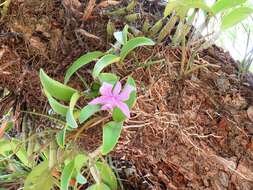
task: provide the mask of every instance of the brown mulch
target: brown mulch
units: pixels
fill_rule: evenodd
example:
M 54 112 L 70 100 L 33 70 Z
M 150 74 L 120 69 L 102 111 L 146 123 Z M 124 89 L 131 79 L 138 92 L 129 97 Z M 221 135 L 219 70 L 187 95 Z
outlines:
M 125 189 L 210 189 L 249 190 L 253 189 L 253 123 L 247 113 L 248 108 L 253 105 L 253 91 L 248 82 L 239 80 L 237 76 L 236 64 L 229 54 L 214 46 L 199 53 L 195 61 L 196 64 L 211 63 L 210 67 L 203 68 L 182 79 L 178 79 L 181 55 L 180 50 L 157 45 L 154 49 L 141 48 L 136 53 L 140 63 L 144 63 L 148 58 L 153 61 L 162 60 L 160 63 L 145 67 L 136 66 L 130 58 L 122 69 L 114 71 L 121 76 L 132 75 L 137 82 L 138 90 L 138 100 L 133 110 L 131 119 L 125 123 L 123 133 L 116 149 L 112 155 L 118 172 Z M 86 9 L 85 3 L 73 0 L 55 1 L 47 1 L 34 0 L 32 1 L 13 1 L 8 15 L 0 20 L 0 86 L 8 89 L 12 93 L 0 102 L 0 115 L 11 106 L 16 106 L 17 110 L 24 109 L 41 112 L 45 109 L 47 102 L 40 89 L 38 70 L 43 67 L 50 76 L 62 81 L 63 75 L 70 64 L 81 55 L 94 50 L 104 50 L 108 48 L 105 29 L 108 18 L 102 17 L 97 14 L 86 16 L 84 22 L 82 11 Z M 94 147 L 93 141 L 98 137 L 97 129 L 91 129 L 87 132 L 95 139 L 87 140 L 88 135 L 83 134 L 81 141 L 87 147 Z M 74 76 L 72 85 L 78 88 L 83 88 Z M 84 75 L 90 72 L 88 67 L 79 71 Z
M 253 89 L 243 86 L 234 74 L 236 70 L 232 64 L 225 59 L 221 62 L 207 52 L 201 53 L 195 61 L 200 62 L 213 59 L 211 63 L 217 66 L 209 67 L 193 73 L 182 81 L 178 81 L 179 61 L 175 50 L 168 48 L 156 48 L 158 56 L 165 57 L 165 63 L 154 65 L 146 69 L 142 68 L 137 69 L 133 72 L 133 76 L 138 82 L 138 88 L 139 97 L 131 118 L 126 125 L 115 154 L 117 157 L 131 162 L 131 166 L 124 169 L 126 173 L 133 172 L 127 177 L 131 180 L 125 183 L 129 189 L 245 189 L 252 189 L 253 185 L 253 124 L 247 116 L 247 108 L 253 104 Z M 222 57 L 227 55 L 216 47 L 211 47 L 208 51 L 214 51 Z

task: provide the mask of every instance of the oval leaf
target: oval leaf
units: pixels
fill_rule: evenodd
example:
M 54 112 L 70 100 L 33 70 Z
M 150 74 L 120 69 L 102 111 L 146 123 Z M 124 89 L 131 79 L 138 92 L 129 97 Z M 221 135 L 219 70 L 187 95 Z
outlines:
M 116 122 L 112 121 L 108 123 L 103 127 L 103 142 L 101 152 L 104 155 L 108 154 L 115 146 L 117 143 L 120 136 L 121 131 L 123 124 L 122 122 Z
M 56 100 L 44 89 L 45 94 L 48 100 L 51 107 L 54 111 L 55 112 L 63 116 L 66 116 L 68 109 L 68 107 L 64 105 L 63 105 Z
M 119 80 L 119 77 L 117 75 L 110 73 L 101 73 L 98 78 L 101 83 L 105 82 L 108 83 L 109 83 L 113 85 Z
M 103 182 L 110 187 L 111 190 L 117 190 L 117 179 L 111 168 L 105 163 L 101 162 L 96 162 L 96 167 L 98 170 Z
M 120 60 L 123 61 L 128 54 L 134 49 L 138 47 L 146 45 L 150 46 L 155 44 L 152 40 L 144 37 L 136 37 L 138 38 L 134 38 L 130 40 L 125 44 L 123 46 L 120 53 Z
M 82 124 L 84 122 L 90 117 L 97 112 L 100 111 L 101 106 L 99 105 L 88 105 L 84 107 L 81 111 L 79 117 L 79 122 Z
M 51 190 L 51 187 L 52 189 L 54 179 L 50 173 L 52 173 L 51 172 L 48 166 L 48 161 L 43 161 L 45 162 L 42 162 L 38 165 L 32 169 L 32 170 L 27 177 L 24 184 L 24 190 L 37 190 L 41 189 L 46 190 Z
M 111 64 L 119 61 L 121 59 L 118 56 L 110 54 L 103 56 L 102 58 L 98 60 L 99 61 L 95 64 L 92 74 L 93 78 L 97 78 L 102 70 L 106 67 Z
M 219 0 L 211 7 L 213 8 L 211 8 L 214 14 L 216 14 L 227 9 L 232 8 L 238 5 L 240 5 L 246 2 L 248 0 Z
M 80 96 L 80 94 L 78 93 L 74 93 L 72 97 L 71 98 L 70 103 L 66 116 L 66 120 L 68 125 L 72 128 L 77 128 L 78 126 L 78 125 L 75 119 L 74 115 L 73 111 L 74 113 L 74 108 Z
M 123 40 L 124 44 L 127 43 L 128 39 L 128 32 L 129 26 L 127 25 L 125 25 L 123 29 Z
M 68 190 L 69 184 L 70 181 L 75 168 L 75 163 L 73 159 L 72 161 L 71 161 L 66 165 L 65 166 L 62 173 L 61 178 L 61 190 Z
M 79 172 L 84 165 L 87 164 L 88 158 L 89 160 L 88 156 L 87 156 L 83 154 L 78 154 L 75 158 L 74 162 L 75 160 L 75 169 Z
M 95 51 L 95 52 L 88 53 L 84 55 L 79 58 L 71 65 L 67 71 L 64 79 L 64 83 L 66 84 L 69 80 L 72 75 L 79 69 L 83 66 L 95 60 L 103 55 L 103 53 L 99 51 Z
M 52 96 L 58 99 L 68 101 L 77 90 L 74 89 L 61 83 L 50 78 L 43 70 L 44 69 L 40 69 L 40 80 L 44 89 Z
M 29 167 L 30 167 L 29 157 L 27 153 L 26 148 L 23 142 L 15 138 L 12 138 L 10 142 L 12 149 L 13 153 L 17 154 L 16 155 L 20 160 L 23 164 Z
M 64 148 L 65 144 L 65 137 L 66 131 L 66 127 L 65 127 L 57 133 L 56 138 L 57 144 L 62 148 Z
M 253 13 L 253 9 L 248 7 L 239 7 L 241 8 L 237 8 L 233 10 L 222 18 L 222 24 L 221 26 L 222 30 L 225 30 L 237 24 L 247 18 L 249 15 Z
M 203 10 L 207 12 L 212 12 L 212 11 L 203 0 L 173 0 L 175 1 L 170 1 L 167 5 L 164 12 L 164 17 L 166 17 L 170 15 L 173 11 L 176 11 L 176 15 L 179 16 L 180 16 L 181 19 L 185 19 L 184 18 L 188 12 L 191 8 L 198 8 Z

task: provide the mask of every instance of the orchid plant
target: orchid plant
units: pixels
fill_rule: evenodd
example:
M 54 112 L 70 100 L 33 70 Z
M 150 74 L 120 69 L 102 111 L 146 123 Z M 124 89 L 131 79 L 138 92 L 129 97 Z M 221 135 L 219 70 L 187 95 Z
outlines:
M 125 82 L 116 75 L 112 73 L 106 73 L 102 71 L 111 64 L 123 64 L 124 60 L 131 51 L 136 48 L 142 46 L 149 46 L 154 45 L 153 41 L 144 37 L 140 37 L 128 39 L 128 26 L 125 26 L 123 30 L 113 33 L 116 39 L 115 46 L 105 53 L 98 51 L 90 52 L 82 56 L 73 63 L 68 69 L 64 78 L 64 83 L 61 83 L 51 78 L 41 69 L 40 72 L 40 78 L 44 93 L 45 94 L 52 109 L 53 113 L 58 114 L 61 118 L 65 118 L 65 123 L 62 128 L 57 134 L 55 139 L 50 144 L 50 148 L 49 159 L 46 159 L 33 169 L 27 177 L 24 190 L 40 189 L 49 190 L 54 186 L 54 178 L 48 173 L 57 173 L 61 176 L 58 185 L 61 190 L 68 190 L 71 185 L 74 189 L 83 184 L 87 183 L 87 179 L 83 175 L 82 168 L 86 168 L 85 171 L 89 170 L 93 178 L 96 183 L 88 187 L 89 190 L 96 189 L 100 189 L 117 190 L 117 182 L 116 177 L 111 168 L 107 165 L 102 156 L 107 154 L 114 149 L 120 136 L 124 121 L 131 117 L 130 111 L 136 100 L 137 95 L 135 81 L 130 75 Z M 92 118 L 96 116 L 98 112 L 107 110 L 109 114 L 110 121 L 105 124 L 102 129 L 103 131 L 102 144 L 93 152 L 75 151 L 79 148 L 70 148 L 74 142 L 70 143 L 65 140 L 69 132 L 73 132 L 80 126 L 88 125 Z M 67 85 L 71 77 L 82 67 L 91 63 L 95 63 L 92 73 L 94 81 L 85 91 L 79 91 Z M 82 108 L 76 104 L 81 97 L 87 100 L 87 105 Z M 59 151 L 65 152 L 61 159 L 54 159 Z M 122 87 L 123 82 L 126 84 Z M 42 180 L 46 179 L 47 183 Z

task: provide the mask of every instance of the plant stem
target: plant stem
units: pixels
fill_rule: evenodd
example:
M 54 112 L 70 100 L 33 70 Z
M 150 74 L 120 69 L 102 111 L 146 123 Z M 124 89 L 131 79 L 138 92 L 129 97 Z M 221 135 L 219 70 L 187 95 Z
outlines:
M 182 77 L 184 74 L 185 61 L 186 55 L 186 44 L 185 35 L 182 40 L 182 54 L 181 63 L 180 76 Z

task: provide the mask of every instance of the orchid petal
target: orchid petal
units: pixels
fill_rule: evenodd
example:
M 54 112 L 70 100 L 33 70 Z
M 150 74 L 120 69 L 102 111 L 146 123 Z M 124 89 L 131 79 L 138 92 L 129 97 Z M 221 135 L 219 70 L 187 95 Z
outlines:
M 101 109 L 102 110 L 112 110 L 113 108 L 114 107 L 110 104 L 106 104 L 102 106 Z
M 101 87 L 100 86 L 100 90 L 99 90 L 101 95 L 104 96 L 111 96 L 112 94 L 113 85 L 112 85 L 108 83 L 103 83 Z
M 121 101 L 125 101 L 128 100 L 130 95 L 133 90 L 134 92 L 134 87 L 130 85 L 125 85 L 124 89 L 122 91 L 119 95 L 118 97 Z
M 100 97 L 94 99 L 90 102 L 88 103 L 93 105 L 100 104 L 108 104 L 108 102 L 111 102 L 111 98 L 109 97 L 104 96 L 100 96 Z
M 114 87 L 113 91 L 113 95 L 118 96 L 122 88 L 122 86 L 120 82 L 117 82 Z
M 117 102 L 117 106 L 123 113 L 127 118 L 130 118 L 130 111 L 128 106 L 126 106 L 128 105 L 122 102 Z

